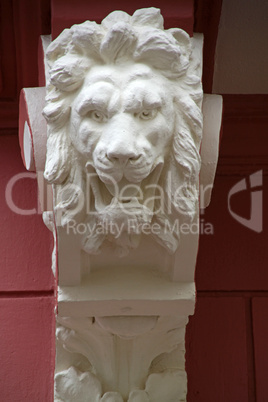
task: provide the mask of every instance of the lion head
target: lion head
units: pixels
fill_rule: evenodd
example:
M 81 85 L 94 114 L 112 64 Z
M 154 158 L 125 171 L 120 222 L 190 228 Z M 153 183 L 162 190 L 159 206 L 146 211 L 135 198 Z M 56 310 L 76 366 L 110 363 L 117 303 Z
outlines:
M 107 16 L 100 25 L 89 21 L 66 30 L 48 47 L 47 58 L 50 70 L 50 80 L 47 86 L 46 106 L 44 112 L 48 125 L 47 157 L 44 176 L 47 180 L 55 185 L 55 209 L 61 212 L 61 225 L 66 225 L 71 220 L 88 223 L 118 225 L 122 228 L 120 235 L 116 236 L 111 232 L 85 233 L 82 240 L 84 250 L 95 254 L 106 240 L 112 241 L 125 253 L 129 248 L 137 246 L 140 233 L 136 230 L 140 225 L 156 223 L 163 227 L 164 220 L 173 220 L 176 215 L 192 219 L 197 212 L 198 198 L 198 178 L 200 167 L 199 149 L 202 132 L 202 116 L 201 112 L 202 90 L 200 79 L 196 73 L 196 66 L 191 61 L 191 40 L 186 32 L 176 28 L 164 30 L 162 16 L 157 8 L 138 10 L 131 16 L 124 12 L 116 11 Z M 174 234 L 169 236 L 161 230 L 155 238 L 170 252 L 174 252 L 178 244 L 178 239 Z M 131 231 L 127 222 L 131 218 L 137 225 Z M 89 203 L 92 208 L 88 214 Z

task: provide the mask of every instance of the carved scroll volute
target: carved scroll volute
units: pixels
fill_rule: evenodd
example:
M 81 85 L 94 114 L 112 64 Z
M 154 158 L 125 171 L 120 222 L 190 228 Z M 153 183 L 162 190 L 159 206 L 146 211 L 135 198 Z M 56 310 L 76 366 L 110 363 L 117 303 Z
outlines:
M 162 17 L 158 9 L 150 8 L 136 11 L 132 16 L 120 11 L 113 12 L 99 24 L 89 21 L 65 30 L 46 49 L 46 103 L 43 113 L 47 122 L 46 161 L 41 163 L 45 179 L 53 189 L 53 211 L 46 215 L 47 226 L 56 224 L 57 247 L 54 251 L 59 273 L 57 347 L 55 382 L 55 401 L 98 402 L 166 402 L 186 400 L 187 381 L 184 365 L 184 337 L 188 316 L 194 312 L 195 296 L 194 272 L 198 245 L 199 208 L 208 206 L 216 167 L 221 116 L 221 97 L 207 95 L 204 102 L 201 82 L 202 68 L 202 35 L 198 34 L 191 38 L 179 28 L 164 30 Z M 43 142 L 36 140 L 40 134 L 26 118 L 31 131 L 24 130 L 22 117 L 21 138 L 25 138 L 23 152 L 28 155 L 27 167 L 31 169 L 45 156 Z M 206 187 L 199 195 L 199 174 Z M 35 114 L 32 107 L 27 108 L 29 114 Z M 203 128 L 202 104 L 205 115 Z

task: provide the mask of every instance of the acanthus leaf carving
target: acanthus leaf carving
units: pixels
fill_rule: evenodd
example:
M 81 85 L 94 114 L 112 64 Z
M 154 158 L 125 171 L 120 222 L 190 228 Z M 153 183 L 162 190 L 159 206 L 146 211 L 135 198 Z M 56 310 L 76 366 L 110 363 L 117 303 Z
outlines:
M 57 339 L 69 353 L 81 354 L 90 362 L 91 371 L 79 372 L 73 367 L 71 371 L 65 370 L 56 374 L 56 390 L 59 398 L 75 389 L 78 395 L 85 395 L 93 386 L 93 390 L 97 389 L 96 383 L 100 378 L 102 389 L 98 384 L 98 396 L 94 396 L 97 402 L 101 398 L 117 401 L 121 398 L 130 402 L 141 399 L 148 400 L 154 402 L 160 402 L 164 391 L 167 402 L 173 402 L 175 393 L 186 396 L 186 388 L 181 386 L 186 378 L 185 371 L 179 367 L 184 367 L 184 358 L 181 354 L 182 361 L 176 361 L 177 367 L 170 369 L 164 363 L 169 361 L 168 355 L 176 349 L 184 351 L 185 326 L 187 322 L 187 317 L 165 317 L 120 317 L 84 318 L 58 317 Z M 161 362 L 152 363 L 160 357 Z M 116 393 L 118 389 L 120 398 Z M 107 397 L 112 393 L 115 395 Z
M 55 375 L 55 402 L 99 402 L 101 393 L 101 385 L 99 381 L 92 373 L 88 372 L 81 372 L 72 366 L 64 371 Z

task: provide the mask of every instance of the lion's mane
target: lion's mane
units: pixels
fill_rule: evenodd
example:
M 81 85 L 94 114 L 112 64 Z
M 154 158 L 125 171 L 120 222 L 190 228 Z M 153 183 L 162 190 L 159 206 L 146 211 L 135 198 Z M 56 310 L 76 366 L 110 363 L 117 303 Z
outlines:
M 85 76 L 92 66 L 108 64 L 119 64 L 129 61 L 146 64 L 160 73 L 173 83 L 176 114 L 176 125 L 171 153 L 166 160 L 161 181 L 165 188 L 167 180 L 164 175 L 171 174 L 171 188 L 165 189 L 168 194 L 173 208 L 181 214 L 193 218 L 197 211 L 198 199 L 198 178 L 200 167 L 199 149 L 202 135 L 202 86 L 197 72 L 197 65 L 193 63 L 191 57 L 192 51 L 191 40 L 187 33 L 177 28 L 164 30 L 162 17 L 159 10 L 154 8 L 138 10 L 131 16 L 124 12 L 116 11 L 110 14 L 99 24 L 88 21 L 64 30 L 49 46 L 47 52 L 47 60 L 50 71 L 50 80 L 47 85 L 46 107 L 43 112 L 48 124 L 48 132 L 46 166 L 44 175 L 48 182 L 58 185 L 68 194 L 55 207 L 66 211 L 63 215 L 63 223 L 73 217 L 71 210 L 76 206 L 79 199 L 79 192 L 84 190 L 84 166 L 80 165 L 78 155 L 71 142 L 68 133 L 69 118 L 72 102 L 83 82 Z M 174 198 L 175 191 L 183 182 L 183 186 Z

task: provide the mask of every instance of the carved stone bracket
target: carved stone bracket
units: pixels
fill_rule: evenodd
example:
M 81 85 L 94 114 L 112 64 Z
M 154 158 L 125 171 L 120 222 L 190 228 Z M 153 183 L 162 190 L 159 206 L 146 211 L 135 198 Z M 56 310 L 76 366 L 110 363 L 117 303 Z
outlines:
M 221 96 L 203 95 L 201 82 L 203 35 L 197 34 L 191 38 L 179 28 L 164 30 L 162 16 L 157 8 L 136 10 L 132 17 L 121 11 L 112 12 L 99 24 L 89 21 L 66 30 L 50 44 L 48 36 L 42 40 L 46 57 L 43 69 L 46 79 L 46 104 L 44 88 L 25 89 L 21 95 L 20 118 L 20 139 L 23 159 L 27 170 L 36 170 L 45 224 L 54 232 L 53 270 L 58 277 L 57 353 L 55 375 L 55 401 L 108 402 L 157 402 L 186 401 L 187 385 L 184 356 L 184 338 L 188 316 L 194 313 L 195 295 L 194 274 L 199 235 L 199 209 L 209 205 L 217 161 L 222 108 Z

